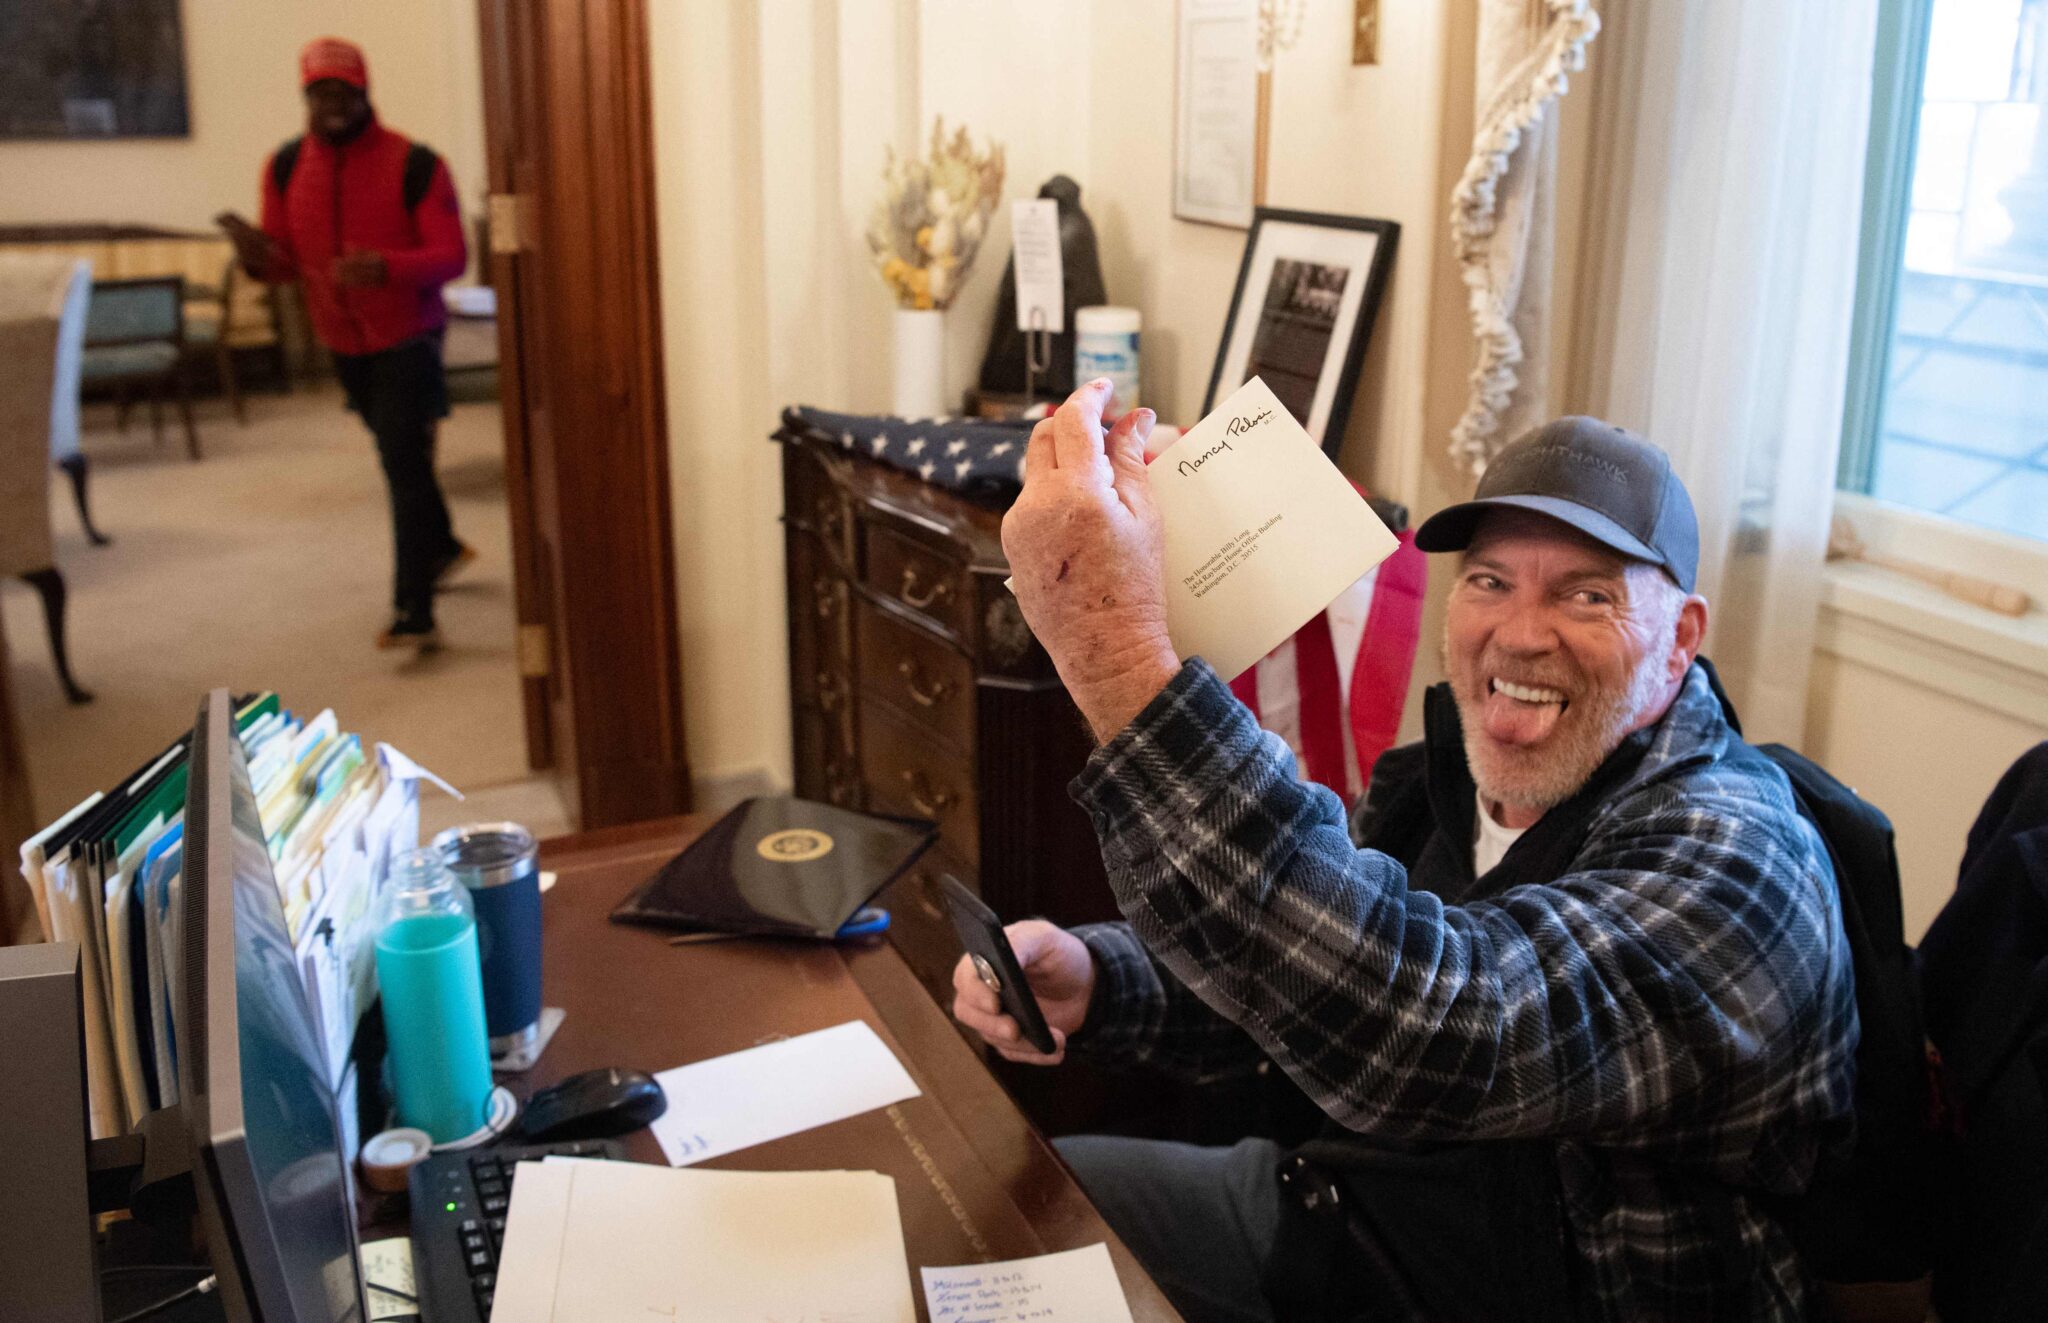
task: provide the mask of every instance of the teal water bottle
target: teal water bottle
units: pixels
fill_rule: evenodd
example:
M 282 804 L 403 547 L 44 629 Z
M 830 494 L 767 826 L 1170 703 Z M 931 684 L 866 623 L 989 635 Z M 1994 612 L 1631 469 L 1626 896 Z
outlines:
M 470 898 L 433 850 L 408 851 L 394 862 L 378 928 L 376 962 L 400 1124 L 425 1130 L 437 1144 L 464 1138 L 485 1125 L 493 1085 L 488 1051 L 476 920 Z

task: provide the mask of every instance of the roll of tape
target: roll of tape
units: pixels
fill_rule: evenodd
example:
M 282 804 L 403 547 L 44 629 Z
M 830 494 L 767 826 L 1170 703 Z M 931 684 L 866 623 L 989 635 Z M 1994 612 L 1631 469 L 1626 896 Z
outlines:
M 488 1097 L 488 1109 L 485 1124 L 469 1135 L 431 1146 L 436 1153 L 464 1150 L 490 1142 L 504 1133 L 518 1116 L 520 1106 L 517 1099 L 503 1085 L 497 1085 Z
M 406 1190 L 409 1170 L 428 1156 L 433 1147 L 431 1137 L 425 1130 L 402 1126 L 382 1132 L 365 1141 L 359 1154 L 359 1164 L 366 1183 L 371 1189 L 383 1193 L 396 1193 Z

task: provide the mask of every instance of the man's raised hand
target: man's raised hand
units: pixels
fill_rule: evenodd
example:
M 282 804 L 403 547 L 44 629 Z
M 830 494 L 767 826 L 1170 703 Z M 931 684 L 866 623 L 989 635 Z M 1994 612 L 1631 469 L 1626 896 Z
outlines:
M 1102 378 L 1078 388 L 1055 414 L 1035 427 L 1026 450 L 1024 489 L 1003 520 L 1002 537 L 1021 611 L 1100 741 L 1108 740 L 1142 710 L 1179 669 L 1164 623 L 1163 536 L 1144 467 L 1144 446 L 1156 419 L 1149 408 L 1127 412 L 1105 436 L 1101 420 L 1111 383 Z

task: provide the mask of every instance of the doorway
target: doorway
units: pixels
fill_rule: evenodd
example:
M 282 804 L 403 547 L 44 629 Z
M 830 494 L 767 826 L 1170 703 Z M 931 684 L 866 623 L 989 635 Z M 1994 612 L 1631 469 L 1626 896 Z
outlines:
M 498 296 L 489 330 L 459 320 L 449 336 L 455 414 L 443 426 L 440 469 L 459 535 L 480 546 L 471 579 L 442 599 L 448 649 L 412 663 L 369 648 L 388 595 L 389 532 L 374 452 L 336 390 L 300 377 L 289 393 L 250 391 L 247 430 L 230 417 L 228 401 L 204 398 L 198 407 L 203 457 L 157 451 L 148 427 L 112 425 L 111 405 L 88 410 L 93 508 L 113 547 L 89 546 L 65 499 L 52 501 L 60 565 L 70 580 L 70 649 L 79 678 L 99 700 L 70 707 L 53 678 L 37 602 L 21 585 L 2 593 L 15 697 L 38 825 L 106 786 L 189 723 L 196 694 L 218 683 L 278 689 L 296 708 L 333 707 L 344 727 L 389 740 L 466 789 L 485 792 L 464 805 L 429 797 L 428 820 L 509 816 L 550 832 L 680 813 L 688 808 L 655 279 L 643 11 L 639 5 L 447 0 L 438 11 L 466 12 L 481 71 L 465 89 L 482 104 L 478 164 L 457 179 L 464 210 L 489 222 L 471 231 L 474 267 Z M 400 87 L 442 76 L 461 95 L 462 78 L 433 73 L 434 56 L 389 62 L 374 85 L 394 127 L 424 136 L 432 117 L 394 111 Z M 239 191 L 253 184 L 265 152 L 293 129 L 292 105 L 264 92 L 262 145 L 239 153 L 228 171 Z M 104 193 L 65 199 L 71 213 L 122 217 L 131 196 L 109 177 Z M 214 123 L 236 89 L 194 87 Z M 302 33 L 273 33 L 285 82 Z

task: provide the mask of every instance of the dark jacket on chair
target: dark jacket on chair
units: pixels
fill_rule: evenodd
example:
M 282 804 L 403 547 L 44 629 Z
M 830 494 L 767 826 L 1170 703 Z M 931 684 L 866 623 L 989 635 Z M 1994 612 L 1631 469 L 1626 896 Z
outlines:
M 1946 1323 L 2048 1319 L 2048 742 L 2026 753 L 2001 779 L 1971 830 L 1956 892 L 1921 942 L 1922 984 L 1930 1036 L 1946 1062 L 1959 1105 L 1964 1136 L 1950 1211 L 1950 1232 L 1935 1273 L 1936 1303 Z

